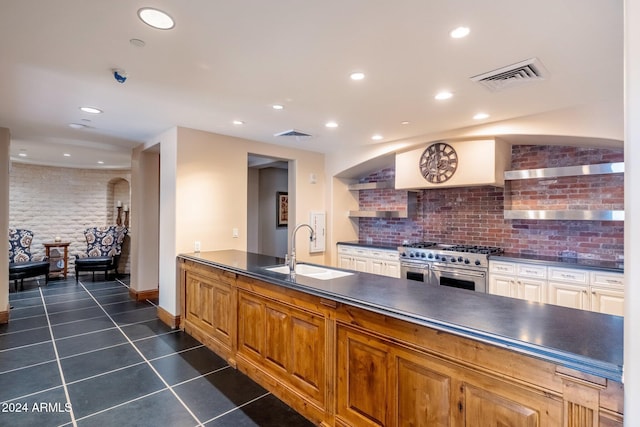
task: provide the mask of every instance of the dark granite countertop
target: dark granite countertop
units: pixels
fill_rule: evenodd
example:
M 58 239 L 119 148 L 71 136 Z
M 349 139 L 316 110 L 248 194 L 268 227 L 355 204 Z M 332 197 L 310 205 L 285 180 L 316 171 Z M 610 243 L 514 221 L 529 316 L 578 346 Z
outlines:
M 337 244 L 344 245 L 362 247 L 378 249 L 391 250 L 398 250 L 399 245 L 395 243 L 385 242 L 367 241 L 363 241 L 357 240 L 359 241 L 345 241 L 337 242 Z
M 507 253 L 509 252 L 490 256 L 489 259 L 519 262 L 526 262 L 543 265 L 554 265 L 559 267 L 572 268 L 579 268 L 622 273 L 624 272 L 624 264 L 620 262 L 610 261 L 604 261 L 595 259 L 575 258 L 568 258 L 544 256 L 539 256 L 532 254 Z M 358 240 L 356 241 L 342 241 L 337 244 L 361 247 L 391 250 L 397 250 L 399 245 L 395 243 L 385 242 L 370 242 Z
M 594 259 L 574 258 L 567 258 L 543 256 L 539 256 L 527 254 L 525 255 L 521 254 L 503 253 L 504 254 L 491 255 L 489 260 L 498 260 L 520 262 L 527 262 L 535 264 L 568 268 L 575 268 L 588 269 L 620 273 L 624 273 L 624 264 L 619 262 L 598 260 Z
M 263 267 L 284 264 L 281 258 L 234 250 L 183 254 L 178 257 L 224 269 L 278 285 L 365 309 L 399 319 L 494 345 L 584 372 L 620 382 L 622 376 L 623 354 L 623 317 L 609 315 L 544 304 L 451 288 L 429 285 L 419 282 L 364 273 L 328 280 L 320 280 L 298 275 L 294 277 L 265 270 Z

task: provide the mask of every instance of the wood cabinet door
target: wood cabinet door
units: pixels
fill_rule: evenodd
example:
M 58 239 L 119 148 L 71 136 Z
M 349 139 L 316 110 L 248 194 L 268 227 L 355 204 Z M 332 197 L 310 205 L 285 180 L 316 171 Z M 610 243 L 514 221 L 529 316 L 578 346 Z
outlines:
M 353 269 L 353 258 L 349 255 L 344 255 L 340 254 L 338 258 L 338 264 L 339 268 L 348 269 Z
M 221 282 L 213 282 L 211 285 L 211 297 L 210 312 L 208 312 L 208 316 L 211 320 L 214 336 L 218 339 L 226 344 L 231 348 L 235 327 L 235 304 L 233 298 L 233 291 L 231 285 Z
M 392 261 L 388 261 L 385 266 L 385 270 L 384 274 L 387 276 L 396 278 L 400 278 L 401 277 L 400 264 L 399 262 Z
M 336 416 L 342 419 L 346 425 L 361 426 L 380 426 L 387 425 L 387 398 L 390 390 L 389 377 L 391 372 L 390 359 L 387 346 L 380 341 L 356 331 L 340 326 L 337 333 L 337 377 Z
M 494 295 L 498 295 L 508 297 L 515 297 L 515 281 L 514 277 L 491 274 L 489 280 L 489 293 Z
M 549 303 L 577 309 L 589 309 L 589 301 L 586 297 L 587 293 L 587 287 L 580 285 L 575 285 L 559 282 L 549 281 L 548 286 L 548 301 Z
M 407 354 L 397 353 L 394 359 L 394 369 L 397 374 L 394 382 L 395 386 L 395 400 L 393 417 L 396 426 L 429 427 L 433 426 L 446 427 L 451 426 L 451 378 L 447 375 L 434 369 L 425 361 Z
M 624 314 L 624 291 L 605 287 L 591 286 L 591 310 L 602 313 L 623 316 Z
M 370 264 L 370 273 L 381 275 L 386 275 L 385 267 L 385 263 L 386 262 L 381 259 L 371 259 Z
M 253 359 L 261 361 L 264 355 L 265 339 L 265 305 L 263 301 L 249 294 L 242 292 L 238 292 L 238 351 L 243 354 Z
M 238 298 L 238 351 L 253 360 L 260 366 L 269 371 L 280 380 L 295 388 L 312 399 L 322 404 L 325 400 L 325 373 L 326 359 L 325 320 L 322 316 L 316 315 L 248 293 L 240 291 Z
M 485 427 L 505 426 L 514 427 L 536 427 L 541 425 L 539 411 L 522 403 L 511 400 L 494 393 L 490 390 L 465 384 L 464 387 L 464 426 Z
M 186 277 L 186 291 L 187 295 L 186 308 L 186 313 L 187 319 L 197 324 L 209 333 L 213 333 L 215 328 L 214 323 L 214 309 L 213 305 L 214 297 L 214 286 L 211 279 L 191 272 L 187 272 Z
M 353 260 L 353 264 L 352 269 L 353 269 L 360 272 L 370 272 L 371 267 L 370 266 L 370 261 L 368 258 L 354 257 Z
M 526 278 L 518 278 L 518 291 L 519 289 L 518 297 L 527 301 L 545 303 L 547 300 L 547 284 L 545 280 L 532 279 Z

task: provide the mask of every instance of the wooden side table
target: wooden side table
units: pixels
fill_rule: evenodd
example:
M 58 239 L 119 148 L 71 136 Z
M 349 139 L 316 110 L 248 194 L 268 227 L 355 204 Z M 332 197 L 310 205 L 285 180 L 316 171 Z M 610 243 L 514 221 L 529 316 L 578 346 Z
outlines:
M 66 280 L 68 271 L 68 248 L 71 242 L 53 242 L 49 243 L 43 243 L 45 250 L 47 258 L 50 263 L 50 275 L 55 273 L 62 275 Z M 57 248 L 58 250 L 57 255 L 51 256 L 51 248 Z M 62 252 L 60 251 L 62 248 Z

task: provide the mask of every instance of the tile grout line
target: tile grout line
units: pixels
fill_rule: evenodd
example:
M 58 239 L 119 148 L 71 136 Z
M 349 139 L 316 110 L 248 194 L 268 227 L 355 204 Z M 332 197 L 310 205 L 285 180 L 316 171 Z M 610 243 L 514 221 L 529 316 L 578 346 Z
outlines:
M 111 316 L 102 306 L 92 294 L 84 285 L 82 282 L 79 282 L 83 288 L 94 300 L 100 307 L 109 319 L 113 322 L 115 326 L 122 334 L 129 343 L 134 349 L 143 359 L 150 368 L 186 410 L 193 418 L 199 426 L 203 426 L 203 424 L 199 419 L 186 404 L 177 394 L 171 385 L 170 386 L 167 382 L 160 374 L 135 344 L 122 330 L 119 325 L 115 322 Z M 127 286 L 123 284 L 125 287 Z
M 267 392 L 262 395 L 255 398 L 240 405 L 223 413 L 216 416 L 206 421 L 205 423 L 208 423 L 212 421 L 216 420 L 233 412 L 243 407 L 259 400 L 271 394 L 271 392 Z
M 48 325 L 56 361 L 61 379 L 63 388 L 67 402 L 70 407 L 69 413 L 71 418 L 72 426 L 77 427 L 77 423 L 75 417 L 66 382 L 62 368 L 53 332 L 52 326 L 50 322 L 45 299 L 41 289 L 39 289 Z

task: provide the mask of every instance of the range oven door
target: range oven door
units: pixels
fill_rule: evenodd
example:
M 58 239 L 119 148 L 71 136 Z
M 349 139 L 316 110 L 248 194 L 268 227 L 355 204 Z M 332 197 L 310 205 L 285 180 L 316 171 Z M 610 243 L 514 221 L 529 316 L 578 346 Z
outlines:
M 414 262 L 401 262 L 401 277 L 405 279 L 428 283 L 430 280 L 430 267 L 428 263 Z
M 431 270 L 434 278 L 435 283 L 442 286 L 446 286 L 486 293 L 487 289 L 487 274 L 485 271 L 461 269 L 440 266 L 434 265 Z

